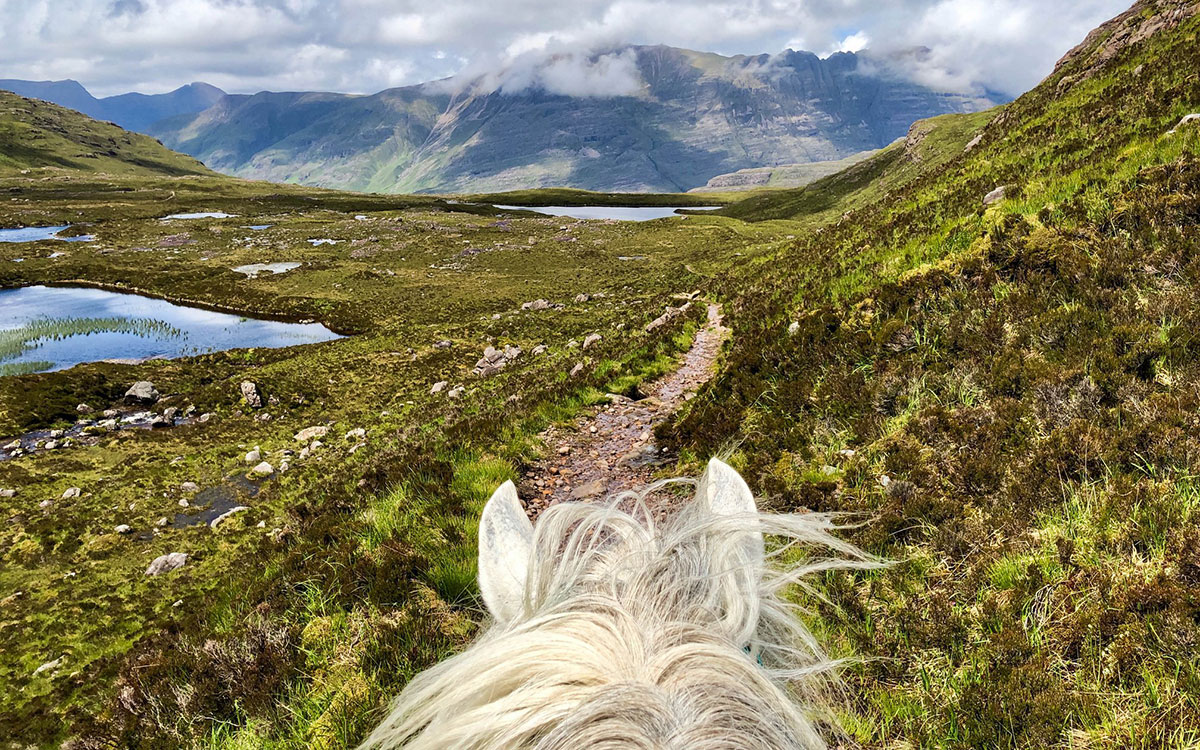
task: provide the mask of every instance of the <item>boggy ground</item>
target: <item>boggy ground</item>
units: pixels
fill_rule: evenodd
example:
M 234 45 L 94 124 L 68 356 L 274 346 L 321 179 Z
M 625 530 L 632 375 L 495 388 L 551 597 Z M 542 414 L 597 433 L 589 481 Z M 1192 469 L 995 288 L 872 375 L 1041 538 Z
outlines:
M 115 405 L 132 382 L 150 379 L 164 396 L 151 410 L 175 408 L 213 416 L 169 429 L 103 432 L 90 443 L 0 461 L 4 529 L 0 533 L 0 735 L 40 746 L 72 736 L 91 742 L 171 747 L 200 741 L 337 746 L 354 744 L 384 701 L 412 675 L 469 638 L 476 613 L 473 577 L 474 520 L 488 492 L 544 453 L 536 434 L 614 392 L 627 393 L 671 369 L 704 317 L 700 305 L 647 333 L 646 327 L 683 293 L 706 287 L 711 276 L 784 240 L 780 231 L 718 217 L 692 217 L 633 225 L 493 212 L 424 198 L 378 198 L 206 178 L 118 179 L 44 170 L 0 179 L 10 198 L 0 211 L 6 225 L 70 222 L 97 236 L 96 243 L 0 245 L 0 284 L 83 283 L 260 315 L 319 320 L 351 336 L 324 344 L 275 350 L 247 349 L 132 365 L 100 364 L 0 380 L 0 436 L 70 427 L 82 402 L 100 411 Z M 497 374 L 479 378 L 471 371 L 487 346 L 520 348 L 523 353 Z M 245 263 L 299 261 L 293 272 L 249 278 L 230 269 Z M 170 551 L 189 554 L 183 569 L 155 577 L 144 575 L 151 560 Z M 158 217 L 184 211 L 226 211 L 235 218 L 161 221 Z M 250 477 L 246 454 L 255 451 L 276 470 L 268 477 Z M 241 382 L 256 382 L 265 404 L 255 409 L 242 398 Z M 324 428 L 319 447 L 294 437 L 310 426 Z M 206 522 L 236 506 L 247 506 L 212 528 Z M 542 298 L 548 309 L 521 309 Z

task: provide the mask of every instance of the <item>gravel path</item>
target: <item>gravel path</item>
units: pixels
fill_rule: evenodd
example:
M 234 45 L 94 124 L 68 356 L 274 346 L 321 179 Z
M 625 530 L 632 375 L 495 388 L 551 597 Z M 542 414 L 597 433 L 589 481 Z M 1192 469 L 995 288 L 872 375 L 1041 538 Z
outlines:
M 666 462 L 653 440 L 653 430 L 712 377 L 716 358 L 729 330 L 723 326 L 719 306 L 709 303 L 707 324 L 697 334 L 680 367 L 647 387 L 647 397 L 635 401 L 622 397 L 614 397 L 611 403 L 595 408 L 568 427 L 551 427 L 540 436 L 552 449 L 550 457 L 532 466 L 520 483 L 519 492 L 532 519 L 551 504 L 564 501 L 596 499 L 653 482 L 656 468 Z

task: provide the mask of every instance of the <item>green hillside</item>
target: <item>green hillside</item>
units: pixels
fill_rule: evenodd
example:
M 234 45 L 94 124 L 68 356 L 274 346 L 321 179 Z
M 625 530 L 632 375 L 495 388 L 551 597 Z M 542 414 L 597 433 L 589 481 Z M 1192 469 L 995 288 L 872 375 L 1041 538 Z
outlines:
M 209 175 L 214 174 L 193 158 L 170 151 L 153 138 L 129 132 L 113 124 L 94 120 L 73 110 L 43 101 L 28 99 L 0 90 L 0 173 L 52 167 L 117 175 Z
M 811 229 L 780 253 L 753 261 L 721 286 L 734 302 L 734 342 L 720 380 L 664 435 L 692 456 L 729 448 L 757 490 L 781 507 L 853 512 L 864 522 L 850 537 L 898 563 L 884 574 L 828 576 L 812 606 L 819 629 L 845 657 L 858 658 L 843 724 L 849 739 L 868 747 L 989 747 L 1190 748 L 1200 741 L 1200 298 L 1200 126 L 1175 124 L 1200 108 L 1199 8 L 1189 2 L 1143 2 L 1094 34 L 1037 89 L 991 115 L 931 121 L 920 160 L 897 145 L 855 168 L 800 190 L 752 198 L 725 212 L 748 220 L 791 219 Z M 985 207 L 983 197 L 998 186 L 1008 186 L 1004 198 Z

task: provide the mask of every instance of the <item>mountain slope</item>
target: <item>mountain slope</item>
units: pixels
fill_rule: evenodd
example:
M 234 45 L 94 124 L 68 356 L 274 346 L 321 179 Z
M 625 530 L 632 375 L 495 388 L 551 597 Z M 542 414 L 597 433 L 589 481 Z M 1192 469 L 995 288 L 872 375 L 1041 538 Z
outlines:
M 191 83 L 166 94 L 152 95 L 130 93 L 104 98 L 96 98 L 80 84 L 74 80 L 51 81 L 32 81 L 13 79 L 0 79 L 0 90 L 12 92 L 24 97 L 44 100 L 78 111 L 95 119 L 111 121 L 128 130 L 145 132 L 156 122 L 173 116 L 197 113 L 215 104 L 225 93 L 219 89 L 206 83 Z
M 43 101 L 28 99 L 0 90 L 0 173 L 46 167 L 57 167 L 115 174 L 212 175 L 211 171 L 193 158 L 172 152 L 150 137 L 126 131 L 110 123 L 97 121 L 70 109 Z
M 447 84 L 406 87 L 364 97 L 330 94 L 265 94 L 226 97 L 209 111 L 160 122 L 151 131 L 173 148 L 196 156 L 215 169 L 242 176 L 378 191 L 486 192 L 545 186 L 565 186 L 608 191 L 679 191 L 703 185 L 711 176 L 743 168 L 834 159 L 883 146 L 905 133 L 912 121 L 939 113 L 973 111 L 992 103 L 984 99 L 938 93 L 879 73 L 880 65 L 866 66 L 860 56 L 842 53 L 823 60 L 810 53 L 727 57 L 659 46 L 631 48 L 642 87 L 623 96 L 566 96 L 539 88 L 486 85 L 480 80 L 453 94 Z
M 796 227 L 797 241 L 721 280 L 734 333 L 723 373 L 664 434 L 685 455 L 708 455 L 725 447 L 759 493 L 781 507 L 857 513 L 865 521 L 849 537 L 898 564 L 884 574 L 828 576 L 811 605 L 819 627 L 843 656 L 860 659 L 843 722 L 849 746 L 987 748 L 1185 748 L 1200 740 L 1200 436 L 1200 253 L 1200 121 L 1181 126 L 1183 115 L 1200 110 L 1200 5 L 1191 0 L 1144 1 L 1096 32 L 1031 93 L 975 122 L 956 116 L 917 124 L 912 138 L 843 173 L 798 190 L 758 196 L 731 207 L 727 214 Z M 983 202 L 996 186 L 1007 186 L 1002 198 Z

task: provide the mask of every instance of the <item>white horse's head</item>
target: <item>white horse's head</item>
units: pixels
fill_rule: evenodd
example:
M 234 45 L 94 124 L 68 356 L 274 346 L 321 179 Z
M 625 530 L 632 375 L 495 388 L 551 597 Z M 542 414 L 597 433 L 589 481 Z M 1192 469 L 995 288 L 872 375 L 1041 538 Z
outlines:
M 774 515 L 759 513 L 749 487 L 733 468 L 714 458 L 696 487 L 694 500 L 657 525 L 646 501 L 653 493 L 683 480 L 660 483 L 640 494 L 620 496 L 609 503 L 563 503 L 544 511 L 536 528 L 529 521 L 512 482 L 499 487 L 482 512 L 479 534 L 479 585 L 493 623 L 473 646 L 413 679 L 365 746 L 393 748 L 573 750 L 577 748 L 626 748 L 708 750 L 743 748 L 824 748 L 813 721 L 822 715 L 822 684 L 833 667 L 781 594 L 809 573 L 840 567 L 873 567 L 879 564 L 830 534 L 832 519 L 818 514 Z M 836 550 L 836 557 L 796 561 L 796 544 Z M 766 553 L 765 537 L 780 541 Z

